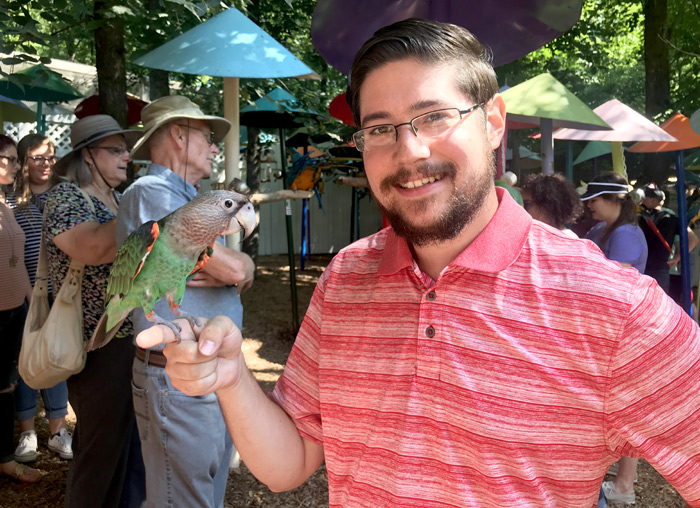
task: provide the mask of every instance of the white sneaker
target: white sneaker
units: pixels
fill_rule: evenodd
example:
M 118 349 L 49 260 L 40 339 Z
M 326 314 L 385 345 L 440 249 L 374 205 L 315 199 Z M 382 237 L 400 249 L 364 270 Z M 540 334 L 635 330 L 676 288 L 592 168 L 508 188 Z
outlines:
M 61 428 L 58 434 L 51 436 L 48 441 L 48 448 L 59 455 L 63 459 L 73 459 L 72 442 L 72 435 L 65 428 Z
M 37 440 L 37 436 L 35 430 L 29 430 L 21 433 L 19 443 L 14 453 L 15 461 L 22 463 L 30 462 L 36 460 L 38 455 L 37 450 L 38 445 Z

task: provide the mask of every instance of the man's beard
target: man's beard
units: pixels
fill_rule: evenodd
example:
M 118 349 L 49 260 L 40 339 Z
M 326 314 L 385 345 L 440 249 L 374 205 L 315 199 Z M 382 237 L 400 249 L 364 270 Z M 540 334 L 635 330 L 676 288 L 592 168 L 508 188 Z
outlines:
M 413 224 L 406 220 L 402 211 L 395 207 L 386 207 L 375 197 L 379 208 L 393 228 L 397 235 L 405 239 L 408 243 L 419 247 L 438 244 L 455 238 L 461 233 L 465 226 L 471 223 L 478 215 L 491 189 L 495 175 L 495 161 L 492 151 L 487 151 L 485 159 L 486 168 L 463 188 L 455 188 L 450 196 L 448 206 L 432 224 L 421 226 Z M 418 166 L 418 172 L 425 177 L 436 176 L 442 179 L 450 178 L 456 183 L 457 169 L 452 163 L 432 163 L 428 161 Z M 398 182 L 405 182 L 411 174 L 406 168 L 400 168 L 397 173 L 384 179 L 380 184 L 380 190 L 386 192 Z M 430 197 L 411 204 L 413 215 L 429 212 L 436 198 Z

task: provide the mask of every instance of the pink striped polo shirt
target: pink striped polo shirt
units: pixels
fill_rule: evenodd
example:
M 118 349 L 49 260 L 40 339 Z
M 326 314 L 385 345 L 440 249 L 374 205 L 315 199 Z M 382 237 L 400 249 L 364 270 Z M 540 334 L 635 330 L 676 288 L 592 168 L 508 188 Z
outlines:
M 601 481 L 609 465 L 622 455 L 643 456 L 695 506 L 700 506 L 700 343 L 697 326 L 650 278 L 606 260 L 594 243 L 571 238 L 534 220 L 499 189 L 499 209 L 487 227 L 434 283 L 416 268 L 406 244 L 387 228 L 340 251 L 322 275 L 291 354 L 272 396 L 294 420 L 302 437 L 324 446 L 331 507 L 456 507 L 490 508 L 519 507 L 594 508 Z

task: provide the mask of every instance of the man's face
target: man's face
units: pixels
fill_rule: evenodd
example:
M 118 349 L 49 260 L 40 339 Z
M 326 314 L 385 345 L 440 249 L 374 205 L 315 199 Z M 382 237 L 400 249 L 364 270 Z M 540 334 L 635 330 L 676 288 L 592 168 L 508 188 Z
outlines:
M 643 206 L 648 209 L 652 210 L 659 206 L 660 202 L 658 199 L 649 197 L 645 197 L 642 202 Z
M 211 129 L 205 121 L 188 119 L 186 120 L 180 120 L 177 122 L 188 136 L 187 145 L 187 166 L 198 173 L 199 179 L 208 177 L 211 173 L 215 156 L 219 153 L 218 147 L 214 143 L 210 143 Z
M 492 150 L 498 146 L 502 128 L 489 112 L 494 108 L 494 101 L 487 103 L 487 123 L 481 108 L 463 117 L 457 124 L 438 137 L 429 139 L 416 137 L 408 125 L 400 126 L 396 143 L 363 152 L 365 168 L 371 189 L 380 208 L 398 234 L 417 246 L 439 243 L 456 237 L 474 218 L 492 189 L 495 170 Z M 411 121 L 416 116 L 443 108 L 467 109 L 475 103 L 456 88 L 454 70 L 450 66 L 425 64 L 412 59 L 387 63 L 371 72 L 362 85 L 360 93 L 360 118 L 363 128 L 384 124 L 398 124 Z

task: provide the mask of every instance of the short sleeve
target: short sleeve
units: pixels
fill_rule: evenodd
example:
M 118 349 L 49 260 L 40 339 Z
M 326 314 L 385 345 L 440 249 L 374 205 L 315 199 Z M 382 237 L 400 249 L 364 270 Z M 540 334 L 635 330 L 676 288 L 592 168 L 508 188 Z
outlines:
M 84 222 L 99 222 L 96 212 L 92 209 L 84 196 L 75 185 L 67 183 L 61 183 L 55 187 L 50 191 L 45 205 L 46 211 L 46 217 L 45 232 L 47 241 L 52 241 L 55 236 L 67 231 Z
M 608 441 L 611 449 L 619 454 L 644 458 L 673 485 L 687 501 L 700 500 L 700 443 L 697 432 L 700 425 L 700 331 L 696 323 L 677 305 L 673 302 L 653 280 L 647 277 L 640 277 L 632 291 L 635 302 L 620 334 L 620 340 L 617 352 L 613 355 L 611 367 L 611 387 L 606 410 L 609 423 Z
M 634 229 L 622 226 L 617 228 L 609 238 L 608 243 L 606 256 L 610 259 L 619 262 L 634 265 L 642 256 L 647 247 L 643 235 L 636 235 Z

